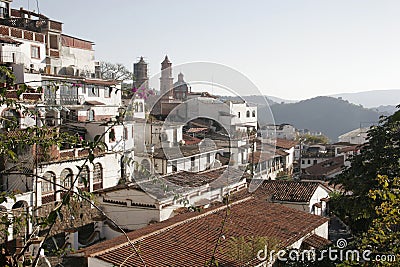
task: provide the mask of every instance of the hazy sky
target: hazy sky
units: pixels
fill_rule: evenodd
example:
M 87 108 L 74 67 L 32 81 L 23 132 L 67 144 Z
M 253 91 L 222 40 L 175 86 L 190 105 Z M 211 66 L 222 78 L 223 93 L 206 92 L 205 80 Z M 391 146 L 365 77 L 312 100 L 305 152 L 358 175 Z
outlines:
M 259 88 L 263 93 L 288 99 L 303 99 L 319 95 L 380 89 L 391 89 L 400 88 L 400 1 L 354 0 L 317 1 L 294 0 L 256 1 L 208 0 L 196 1 L 188 0 L 160 1 L 117 0 L 113 1 L 95 0 L 38 0 L 39 10 L 50 18 L 64 23 L 64 33 L 95 42 L 96 60 L 124 63 L 130 70 L 139 56 L 144 56 L 149 63 L 151 73 L 156 74 L 166 53 L 174 64 L 197 61 L 208 61 L 227 65 L 248 76 Z M 36 0 L 13 0 L 13 8 L 23 7 L 38 11 Z

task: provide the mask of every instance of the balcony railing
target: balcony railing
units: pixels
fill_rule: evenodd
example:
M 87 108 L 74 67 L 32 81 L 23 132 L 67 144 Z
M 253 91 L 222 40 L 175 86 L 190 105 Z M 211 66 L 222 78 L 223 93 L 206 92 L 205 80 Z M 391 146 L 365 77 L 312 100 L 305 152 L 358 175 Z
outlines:
M 48 104 L 57 105 L 55 104 L 62 105 L 79 105 L 80 103 L 78 96 L 62 95 L 60 97 L 56 97 L 45 95 L 45 102 Z
M 34 20 L 26 18 L 8 18 L 4 19 L 0 19 L 0 24 L 11 27 L 23 29 L 37 32 L 41 32 L 44 30 L 48 28 L 48 21 L 42 19 L 38 20 Z
M 335 152 L 328 152 L 324 153 L 318 152 L 302 152 L 301 155 L 302 158 L 330 158 L 335 157 Z
M 36 32 L 42 32 L 45 30 L 49 30 L 61 32 L 62 30 L 62 23 L 59 22 L 46 19 L 37 19 L 37 20 L 26 18 L 3 18 L 5 19 L 0 19 L 0 24 L 3 25 L 16 28 L 23 29 Z

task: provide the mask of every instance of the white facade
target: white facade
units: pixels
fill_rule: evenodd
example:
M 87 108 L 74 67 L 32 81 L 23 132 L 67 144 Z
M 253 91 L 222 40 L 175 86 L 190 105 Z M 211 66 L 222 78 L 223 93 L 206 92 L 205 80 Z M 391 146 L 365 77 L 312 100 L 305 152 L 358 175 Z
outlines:
M 62 63 L 61 68 L 65 67 L 66 68 L 70 68 L 74 71 L 74 75 L 84 75 L 86 76 L 95 73 L 95 59 L 94 50 L 90 50 L 73 47 L 61 46 L 60 52 L 60 58 Z M 60 37 L 63 38 L 63 36 Z
M 46 43 L 38 41 L 25 39 L 24 36 L 28 34 L 34 36 L 35 33 L 28 31 L 22 31 L 22 38 L 13 37 L 11 38 L 21 44 L 12 44 L 3 42 L 0 48 L 0 55 L 2 63 L 7 63 L 22 64 L 28 72 L 33 71 L 38 72 L 41 70 L 43 71 L 46 65 L 45 62 L 46 55 L 45 44 Z M 9 31 L 12 31 L 12 28 L 9 28 Z
M 295 140 L 296 136 L 296 130 L 293 125 L 287 124 L 283 124 L 279 125 L 266 125 L 261 129 L 260 129 L 262 137 L 266 139 L 275 139 L 277 138 L 291 140 Z
M 339 136 L 339 142 L 347 142 L 351 144 L 361 145 L 367 142 L 368 132 L 369 128 L 358 128 L 349 132 Z
M 256 163 L 256 166 L 254 170 L 254 178 L 256 179 L 269 180 L 276 180 L 278 174 L 284 171 L 285 171 L 284 164 L 281 156 L 275 155 L 274 157 L 270 157 L 267 159 L 261 159 L 260 162 Z
M 285 205 L 285 206 L 309 213 L 321 216 L 326 216 L 327 214 L 327 200 L 329 197 L 330 190 L 321 185 L 319 185 L 308 202 L 303 202 L 281 201 L 274 201 L 275 203 L 279 203 Z
M 145 151 L 145 146 L 149 146 L 154 145 L 154 147 L 160 147 L 162 146 L 167 147 L 176 146 L 183 141 L 183 124 L 175 123 L 171 123 L 160 121 L 148 121 L 141 119 L 135 121 L 135 128 L 136 132 L 141 134 L 136 134 L 135 137 L 136 151 L 141 152 Z
M 236 116 L 232 118 L 231 123 L 231 124 L 235 125 L 241 129 L 246 130 L 257 130 L 257 107 L 255 106 L 249 106 L 246 102 L 240 103 L 233 102 L 229 101 L 230 109 L 232 115 Z
M 98 200 L 105 213 L 115 221 L 124 229 L 134 230 L 142 228 L 152 223 L 164 221 L 174 216 L 177 209 L 183 207 L 204 205 L 204 201 L 208 199 L 208 203 L 218 201 L 222 201 L 224 194 L 228 191 L 237 191 L 247 187 L 245 179 L 239 181 L 223 187 L 212 187 L 209 183 L 199 187 L 189 188 L 177 199 L 173 192 L 168 192 L 169 197 L 158 200 L 149 193 L 143 192 L 142 189 L 131 187 L 124 189 L 109 189 L 99 193 Z
M 222 149 L 214 149 L 201 152 L 196 152 L 190 156 L 186 156 L 172 158 L 160 157 L 152 157 L 150 151 L 148 156 L 143 157 L 143 156 L 136 154 L 135 158 L 136 162 L 137 162 L 143 166 L 152 166 L 150 170 L 162 175 L 180 171 L 199 172 L 211 168 L 211 169 L 221 167 L 221 164 L 217 158 L 217 154 L 222 152 Z
M 188 101 L 183 105 L 186 109 L 181 108 L 176 112 L 180 115 L 186 111 L 186 118 L 189 120 L 201 117 L 213 119 L 218 122 L 224 127 L 226 127 L 226 131 L 232 135 L 239 131 L 246 132 L 249 130 L 257 130 L 257 107 L 253 106 L 249 106 L 246 102 L 235 102 L 229 101 L 223 102 L 217 99 L 209 97 L 197 97 Z
M 318 164 L 327 160 L 334 157 L 308 157 L 306 158 L 302 157 L 301 160 L 301 169 L 304 169 L 311 166 Z

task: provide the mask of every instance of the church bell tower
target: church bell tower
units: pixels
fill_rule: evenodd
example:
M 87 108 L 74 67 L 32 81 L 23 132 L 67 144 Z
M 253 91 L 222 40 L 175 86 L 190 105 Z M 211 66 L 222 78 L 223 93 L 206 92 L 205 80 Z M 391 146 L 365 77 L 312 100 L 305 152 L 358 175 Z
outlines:
M 164 99 L 172 99 L 173 97 L 173 85 L 172 68 L 172 64 L 169 60 L 167 55 L 166 55 L 164 60 L 161 64 L 161 68 L 160 87 L 160 92 Z

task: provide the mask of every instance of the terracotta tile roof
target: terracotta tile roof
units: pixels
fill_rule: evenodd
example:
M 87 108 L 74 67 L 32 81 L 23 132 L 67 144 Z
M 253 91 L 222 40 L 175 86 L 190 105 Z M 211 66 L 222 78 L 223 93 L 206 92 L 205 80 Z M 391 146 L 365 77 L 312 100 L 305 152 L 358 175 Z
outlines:
M 13 44 L 19 45 L 23 43 L 21 42 L 17 41 L 11 38 L 4 36 L 0 36 L 0 43 L 4 43 Z
M 282 156 L 286 156 L 290 154 L 280 149 L 276 149 L 275 153 L 278 155 Z
M 308 237 L 304 239 L 302 244 L 316 249 L 321 249 L 331 244 L 332 242 L 329 240 L 319 236 L 315 234 L 313 234 Z
M 189 129 L 188 129 L 187 133 L 196 133 L 203 132 L 208 130 L 208 128 L 191 128 Z
M 217 169 L 207 171 L 192 173 L 194 172 L 188 172 L 184 171 L 164 176 L 163 178 L 172 183 L 177 185 L 189 187 L 198 187 L 203 185 L 212 183 L 215 187 L 215 183 L 213 183 L 216 179 L 221 178 L 221 181 L 224 181 L 230 184 L 233 182 L 237 182 L 240 180 L 249 176 L 246 172 L 238 170 L 238 169 L 230 167 L 222 167 Z
M 275 154 L 271 152 L 267 151 L 257 151 L 249 153 L 249 163 L 253 163 L 253 154 L 254 156 L 254 163 L 262 162 L 270 160 L 270 159 L 278 157 L 282 155 L 284 156 L 288 155 L 285 151 L 277 152 L 278 150 L 274 151 L 276 152 Z
M 23 100 L 32 100 L 37 101 L 42 99 L 42 94 L 40 93 L 24 93 L 23 95 L 22 93 Z
M 338 149 L 339 151 L 337 152 L 342 153 L 353 151 L 356 152 L 354 151 L 358 151 L 362 148 L 361 147 L 360 145 L 352 145 L 354 146 L 349 146 Z
M 189 157 L 203 153 L 214 151 L 222 150 L 212 145 L 204 144 L 206 145 L 185 145 L 177 147 L 178 146 L 175 147 L 155 148 L 153 155 L 154 158 L 171 160 L 178 159 L 185 157 Z
M 206 262 L 210 260 L 214 247 L 219 235 L 220 228 L 226 212 L 226 206 L 206 210 L 178 215 L 166 221 L 159 223 L 128 233 L 129 238 L 138 248 L 147 266 L 204 266 Z M 316 228 L 329 221 L 325 218 L 313 215 L 279 205 L 262 201 L 250 197 L 231 204 L 230 212 L 224 228 L 223 238 L 216 253 L 216 258 L 221 266 L 244 266 L 243 262 L 229 256 L 229 252 L 232 248 L 229 241 L 236 237 L 264 237 L 279 241 L 279 247 L 286 247 L 310 233 Z M 86 257 L 95 257 L 101 260 L 118 266 L 125 262 L 123 266 L 140 266 L 141 262 L 123 235 L 121 236 L 81 250 Z
M 249 177 L 249 174 L 234 168 L 224 166 L 226 167 L 195 173 L 183 171 L 155 178 L 150 178 L 144 177 L 142 180 L 138 177 L 135 182 L 128 185 L 120 185 L 96 191 L 96 194 L 103 194 L 109 192 L 117 191 L 125 189 L 133 189 L 146 192 L 151 196 L 159 200 L 163 200 L 175 197 L 177 195 L 183 195 L 198 190 L 198 187 L 209 184 L 210 188 L 219 188 L 239 182 Z
M 94 79 L 86 79 L 83 81 L 87 84 L 102 85 L 107 86 L 111 86 L 116 85 L 120 82 L 119 81 L 113 80 L 102 80 L 98 79 L 100 80 Z
M 318 187 L 323 186 L 320 182 L 306 181 L 308 182 L 300 181 L 289 181 L 271 180 L 267 180 L 257 189 L 256 193 L 265 195 L 273 201 L 303 202 L 309 202 Z
M 185 141 L 185 145 L 192 145 L 200 143 L 203 140 L 195 137 L 193 137 L 189 135 L 183 134 L 183 140 Z
M 283 139 L 277 138 L 276 141 L 276 147 L 284 148 L 285 149 L 289 149 L 296 146 L 299 143 L 296 141 Z
M 323 177 L 331 174 L 336 173 L 341 171 L 344 165 L 344 156 L 339 156 L 324 161 L 304 169 L 306 175 L 308 175 L 315 178 L 323 178 Z

